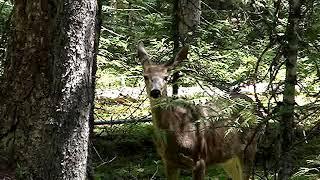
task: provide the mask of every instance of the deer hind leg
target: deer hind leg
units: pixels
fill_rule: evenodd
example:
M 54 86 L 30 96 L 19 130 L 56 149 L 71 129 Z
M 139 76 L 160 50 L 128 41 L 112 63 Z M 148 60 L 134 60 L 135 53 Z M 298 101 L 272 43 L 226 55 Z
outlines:
M 230 178 L 231 176 L 232 180 L 244 180 L 243 171 L 242 165 L 239 158 L 237 157 L 233 157 L 235 158 L 230 159 L 226 162 L 222 164 L 223 169 L 226 171 Z
M 205 175 L 206 167 L 205 161 L 203 159 L 199 159 L 201 160 L 198 160 L 193 168 L 193 173 L 192 171 L 193 176 L 193 180 L 204 180 Z
M 165 173 L 167 178 L 167 180 L 178 180 L 179 178 L 180 172 L 179 168 L 176 167 L 172 165 L 169 164 L 171 163 L 167 163 L 164 159 L 163 163 L 164 162 Z

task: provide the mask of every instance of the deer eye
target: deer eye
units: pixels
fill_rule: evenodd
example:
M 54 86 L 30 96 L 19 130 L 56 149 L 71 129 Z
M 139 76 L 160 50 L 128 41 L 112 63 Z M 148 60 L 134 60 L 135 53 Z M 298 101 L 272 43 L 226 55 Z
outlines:
M 148 79 L 148 76 L 144 76 L 144 78 L 147 82 Z
M 165 76 L 164 79 L 166 82 L 168 80 L 168 76 Z

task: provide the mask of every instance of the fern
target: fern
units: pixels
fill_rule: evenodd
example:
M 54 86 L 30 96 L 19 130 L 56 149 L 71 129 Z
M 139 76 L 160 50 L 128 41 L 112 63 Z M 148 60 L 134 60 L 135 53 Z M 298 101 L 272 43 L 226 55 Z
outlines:
M 195 122 L 198 120 L 213 123 L 218 122 L 222 122 L 226 126 L 235 128 L 242 132 L 242 128 L 247 128 L 257 123 L 257 119 L 254 113 L 254 105 L 250 102 L 243 99 L 233 99 L 222 97 L 209 97 L 204 98 L 202 97 L 197 99 L 196 101 L 200 99 L 203 100 L 205 99 L 204 104 L 197 104 L 192 100 L 185 98 L 181 98 L 167 97 L 169 98 L 157 99 L 155 106 L 167 110 L 172 110 L 178 107 L 181 107 L 189 109 L 195 118 Z M 208 112 L 208 115 L 205 116 L 199 112 L 200 110 Z

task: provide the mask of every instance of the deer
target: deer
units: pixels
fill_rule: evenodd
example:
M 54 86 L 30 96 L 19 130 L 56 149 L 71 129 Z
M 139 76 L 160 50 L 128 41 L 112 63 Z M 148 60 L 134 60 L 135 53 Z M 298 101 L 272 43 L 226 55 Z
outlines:
M 204 180 L 208 166 L 213 165 L 221 165 L 231 179 L 236 180 L 242 180 L 249 179 L 256 152 L 256 140 L 251 132 L 233 132 L 227 133 L 227 127 L 219 126 L 220 122 L 211 122 L 199 121 L 200 117 L 208 116 L 207 110 L 199 106 L 175 104 L 166 107 L 159 105 L 159 101 L 163 104 L 168 97 L 167 92 L 167 84 L 170 73 L 177 65 L 187 58 L 188 51 L 189 47 L 184 47 L 178 52 L 173 60 L 167 63 L 157 64 L 151 61 L 150 57 L 146 51 L 142 42 L 138 43 L 138 57 L 143 67 L 143 73 L 147 94 L 150 101 L 152 120 L 154 130 L 153 135 L 154 143 L 164 165 L 165 173 L 168 180 L 178 180 L 181 169 L 187 169 L 192 170 L 192 180 Z

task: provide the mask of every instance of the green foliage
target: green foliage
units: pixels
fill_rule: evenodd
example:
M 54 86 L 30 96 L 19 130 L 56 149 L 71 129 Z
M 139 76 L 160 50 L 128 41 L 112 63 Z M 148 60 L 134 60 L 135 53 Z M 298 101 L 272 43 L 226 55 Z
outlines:
M 165 178 L 163 164 L 160 160 L 160 158 L 157 154 L 151 138 L 153 129 L 152 125 L 141 125 L 137 124 L 133 126 L 127 125 L 108 127 L 102 127 L 95 130 L 97 134 L 101 134 L 94 140 L 95 148 L 103 160 L 102 162 L 96 153 L 94 155 L 95 179 L 98 180 L 121 179 L 151 179 L 152 176 L 155 179 L 161 179 Z M 209 177 L 219 177 L 219 179 L 227 179 L 223 170 L 219 167 L 211 167 L 208 172 Z M 190 179 L 191 171 L 181 171 L 181 179 Z
M 173 97 L 170 97 L 166 98 L 156 99 L 156 103 L 155 107 L 161 107 L 163 109 L 170 110 L 174 110 L 172 109 L 178 107 L 194 109 L 195 110 L 196 108 L 194 104 L 186 99 L 177 98 Z
M 156 167 L 153 161 L 155 161 L 158 159 L 153 151 L 153 145 L 151 137 L 152 130 L 152 126 L 148 125 L 143 125 L 125 126 L 127 125 L 122 126 L 118 126 L 97 128 L 95 132 L 101 135 L 95 139 L 95 146 L 100 155 L 104 160 L 106 162 L 103 162 L 97 158 L 95 162 L 95 172 L 96 179 L 129 179 L 136 178 L 140 179 L 142 178 L 151 177 L 154 172 Z M 113 161 L 109 163 L 105 163 L 113 159 L 115 157 Z
M 0 78 L 3 72 L 3 63 L 5 60 L 7 44 L 8 34 L 10 26 L 10 19 L 11 13 L 13 6 L 11 3 L 11 1 L 5 0 L 0 0 Z
M 11 1 L 7 0 L 0 0 L 0 30 L 1 34 L 6 31 L 8 27 L 7 26 L 7 22 L 8 20 L 13 7 L 13 4 L 12 6 Z
M 127 119 L 141 117 L 147 116 L 149 113 L 149 102 L 144 100 L 147 98 L 145 96 L 139 97 L 142 99 L 135 99 L 129 96 L 123 96 L 119 95 L 119 96 L 115 98 L 111 98 L 105 97 L 96 98 L 95 103 L 96 109 L 95 111 L 96 119 L 105 119 L 112 120 Z
M 102 9 L 103 17 L 98 60 L 98 69 L 97 76 L 101 78 L 98 79 L 98 88 L 104 88 L 110 86 L 110 78 L 105 77 L 114 77 L 121 73 L 124 76 L 131 76 L 140 75 L 142 70 L 141 66 L 137 66 L 136 53 L 136 46 L 139 40 L 149 39 L 148 47 L 152 48 L 151 55 L 158 55 L 153 59 L 158 59 L 159 56 L 166 55 L 168 60 L 167 52 L 171 49 L 166 44 L 169 42 L 171 23 L 171 4 L 167 2 L 162 2 L 154 0 L 143 1 L 139 0 L 133 0 L 127 1 L 123 0 L 119 0 L 113 5 L 105 2 Z M 112 87 L 119 87 L 120 85 L 117 81 Z M 155 54 L 160 51 L 164 51 L 160 54 Z M 162 49 L 166 46 L 168 49 Z M 131 84 L 135 82 L 127 82 Z
M 15 174 L 17 179 L 21 179 L 32 180 L 32 176 L 30 172 L 29 171 L 28 167 L 24 167 L 19 165 L 18 163 L 17 166 L 15 170 L 16 171 Z
M 316 136 L 308 141 L 306 144 L 306 142 L 297 147 L 297 158 L 298 163 L 297 170 L 293 176 L 293 180 L 304 179 L 319 179 L 320 177 L 320 156 L 318 153 L 317 149 L 319 149 L 320 147 L 320 140 L 319 136 Z
M 254 104 L 244 99 L 238 98 L 230 98 L 221 96 L 217 96 L 213 97 L 209 96 L 206 97 L 202 96 L 201 98 L 207 102 L 205 103 L 196 105 L 194 99 L 183 98 L 170 98 L 160 99 L 156 102 L 156 106 L 160 107 L 163 109 L 171 110 L 178 107 L 185 108 L 189 110 L 193 117 L 194 122 L 197 122 L 198 120 L 206 122 L 206 121 L 213 122 L 224 122 L 224 124 L 234 128 L 238 128 L 239 131 L 244 130 L 241 128 L 246 128 L 255 126 L 258 123 L 257 118 L 254 112 Z M 207 114 L 202 112 L 203 111 L 207 112 Z
M 318 177 L 319 179 L 319 176 L 316 176 L 320 174 L 320 155 L 319 155 L 313 160 L 307 160 L 307 165 L 310 167 L 301 167 L 298 172 L 295 173 L 294 176 L 295 177 L 307 176 L 308 177 L 316 178 Z
M 183 77 L 179 79 L 180 86 L 195 86 L 216 87 L 224 91 L 229 91 L 231 87 L 240 87 L 257 83 L 270 84 L 254 97 L 252 90 L 248 96 L 260 99 L 255 103 L 249 103 L 240 99 L 232 100 L 221 97 L 205 97 L 199 94 L 185 100 L 165 102 L 166 109 L 178 104 L 182 106 L 191 106 L 193 102 L 201 99 L 210 100 L 218 113 L 214 115 L 213 119 L 217 120 L 232 116 L 236 117 L 232 125 L 245 128 L 260 122 L 266 123 L 272 130 L 274 136 L 270 140 L 270 149 L 277 148 L 272 140 L 277 140 L 280 129 L 278 103 L 282 101 L 282 94 L 285 75 L 285 49 L 287 45 L 286 35 L 288 19 L 288 1 L 259 0 L 255 1 L 236 0 L 216 1 L 204 0 L 201 7 L 202 14 L 200 26 L 197 31 L 197 36 L 194 41 L 190 43 L 190 47 L 188 59 L 173 71 L 182 71 Z M 103 24 L 98 61 L 98 91 L 109 88 L 115 89 L 124 86 L 144 86 L 142 78 L 127 79 L 123 84 L 120 77 L 127 76 L 141 76 L 142 68 L 136 57 L 136 45 L 139 41 L 143 41 L 152 60 L 159 63 L 168 61 L 173 58 L 172 17 L 172 1 L 152 0 L 118 0 L 114 6 L 105 1 L 103 8 Z M 320 17 L 319 13 L 320 5 L 317 1 L 307 1 L 303 11 L 304 15 L 300 23 L 298 65 L 298 77 L 296 99 L 296 114 L 297 126 L 307 131 L 320 121 L 319 108 L 320 66 L 319 35 Z M 106 98 L 97 101 L 97 115 L 104 118 L 127 117 L 128 108 L 130 103 L 121 104 L 114 99 Z M 156 169 L 149 171 L 141 164 L 133 164 L 119 171 L 127 178 L 150 178 Z M 149 112 L 147 102 L 138 109 L 135 115 L 145 115 Z M 266 119 L 257 118 L 252 112 L 257 109 L 265 115 Z M 148 160 L 148 166 L 157 167 L 154 162 L 159 159 Z M 143 98 L 132 104 L 135 107 L 139 107 L 139 103 Z M 268 144 L 268 139 L 263 143 Z

